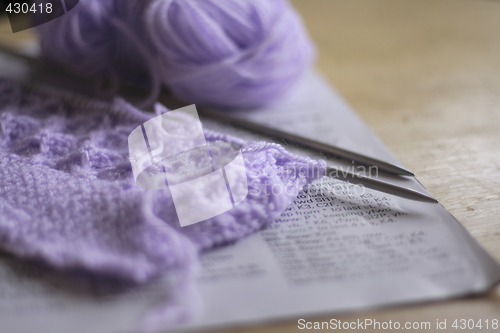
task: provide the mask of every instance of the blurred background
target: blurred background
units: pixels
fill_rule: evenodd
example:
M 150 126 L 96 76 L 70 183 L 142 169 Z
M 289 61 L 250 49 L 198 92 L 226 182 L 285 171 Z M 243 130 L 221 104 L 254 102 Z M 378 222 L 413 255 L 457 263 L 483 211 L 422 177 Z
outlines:
M 468 230 L 495 259 L 500 260 L 500 200 L 500 1 L 458 0 L 293 0 L 292 4 L 300 12 L 318 51 L 317 67 L 340 92 L 355 110 L 407 168 L 415 172 L 419 180 Z M 497 289 L 484 296 L 429 304 L 397 307 L 338 317 L 345 320 L 360 318 L 407 321 L 466 318 L 495 318 L 500 312 L 500 294 Z M 0 20 L 0 42 L 19 48 L 28 48 L 34 37 L 31 30 L 12 34 L 5 15 Z M 240 332 L 289 332 L 300 331 L 295 321 L 236 330 Z

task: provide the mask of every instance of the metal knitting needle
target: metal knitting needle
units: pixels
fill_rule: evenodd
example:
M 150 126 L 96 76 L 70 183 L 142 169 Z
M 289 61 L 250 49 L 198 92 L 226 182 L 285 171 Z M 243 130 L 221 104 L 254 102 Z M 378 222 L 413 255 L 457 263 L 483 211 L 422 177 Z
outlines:
M 210 117 L 214 118 L 263 134 L 281 138 L 309 148 L 317 150 L 355 161 L 370 166 L 376 166 L 380 169 L 394 174 L 413 176 L 414 174 L 409 171 L 389 163 L 336 147 L 327 145 L 319 142 L 285 132 L 279 130 L 213 110 L 202 109 L 200 113 Z M 326 167 L 325 176 L 333 177 L 354 184 L 358 184 L 382 192 L 413 200 L 432 203 L 437 203 L 438 201 L 430 196 L 409 188 L 395 185 L 384 181 L 378 180 L 342 170 L 334 167 Z M 0 45 L 0 51 L 4 52 L 31 62 L 36 62 L 38 59 L 23 55 Z
M 430 196 L 415 190 L 405 187 L 394 185 L 390 183 L 347 171 L 331 166 L 327 166 L 323 174 L 324 176 L 338 179 L 338 180 L 352 184 L 359 185 L 385 193 L 416 201 L 431 203 L 438 203 L 438 201 Z M 231 162 L 241 151 L 242 147 L 233 143 L 223 142 L 211 142 L 210 147 L 223 147 L 227 150 L 232 152 L 223 156 L 219 155 L 217 164 L 221 165 L 225 165 Z
M 381 170 L 391 174 L 406 176 L 414 176 L 414 173 L 398 166 L 387 162 L 360 154 L 338 147 L 320 142 L 271 127 L 245 119 L 240 118 L 230 114 L 206 108 L 199 108 L 198 112 L 202 115 L 252 131 L 268 136 L 280 139 L 284 139 L 285 141 L 299 145 L 305 148 L 332 155 L 367 166 L 374 166 Z
M 438 201 L 430 196 L 415 190 L 405 187 L 395 185 L 387 182 L 345 171 L 334 167 L 328 166 L 325 171 L 325 176 L 336 178 L 342 181 L 354 184 L 362 185 L 368 188 L 381 192 L 416 201 L 431 203 L 438 203 Z

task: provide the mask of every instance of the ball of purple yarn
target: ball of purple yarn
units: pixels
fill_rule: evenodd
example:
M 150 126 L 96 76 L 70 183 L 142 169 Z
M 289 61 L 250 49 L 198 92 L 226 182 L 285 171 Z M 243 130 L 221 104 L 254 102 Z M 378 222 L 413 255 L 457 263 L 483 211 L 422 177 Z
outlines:
M 311 64 L 314 57 L 314 48 L 298 15 L 286 0 L 126 0 L 81 0 L 77 7 L 62 17 L 46 24 L 40 29 L 42 52 L 44 56 L 64 63 L 79 71 L 108 73 L 116 73 L 123 78 L 127 78 L 139 68 L 146 71 L 154 85 L 158 85 L 160 81 L 179 97 L 189 102 L 226 107 L 247 108 L 268 104 L 284 94 Z M 89 62 L 96 62 L 96 68 L 89 69 Z
M 108 74 L 112 66 L 113 50 L 112 46 L 113 32 L 109 19 L 114 13 L 114 7 L 113 0 L 100 0 L 98 1 L 82 1 L 81 5 L 66 15 L 64 15 L 55 20 L 43 25 L 39 27 L 40 41 L 40 45 L 43 56 L 51 60 L 57 61 L 79 72 L 87 74 Z

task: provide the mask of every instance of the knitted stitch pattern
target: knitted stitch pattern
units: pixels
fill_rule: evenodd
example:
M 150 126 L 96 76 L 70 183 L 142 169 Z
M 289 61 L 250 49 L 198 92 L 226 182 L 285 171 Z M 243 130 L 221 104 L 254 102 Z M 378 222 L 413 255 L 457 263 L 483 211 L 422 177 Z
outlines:
M 137 110 L 122 100 L 109 104 L 80 98 L 47 88 L 35 87 L 1 79 L 0 84 L 0 247 L 20 257 L 38 259 L 62 269 L 76 268 L 138 282 L 143 282 L 167 270 L 193 264 L 199 252 L 236 241 L 261 228 L 280 215 L 296 196 L 296 191 L 272 191 L 278 187 L 282 189 L 299 189 L 322 175 L 325 162 L 292 155 L 275 143 L 247 142 L 225 135 L 205 130 L 207 142 L 220 141 L 232 142 L 241 145 L 249 184 L 258 190 L 250 191 L 248 197 L 237 206 L 223 214 L 196 224 L 181 228 L 168 190 L 144 190 L 134 183 L 128 154 L 127 139 L 133 129 L 154 116 Z

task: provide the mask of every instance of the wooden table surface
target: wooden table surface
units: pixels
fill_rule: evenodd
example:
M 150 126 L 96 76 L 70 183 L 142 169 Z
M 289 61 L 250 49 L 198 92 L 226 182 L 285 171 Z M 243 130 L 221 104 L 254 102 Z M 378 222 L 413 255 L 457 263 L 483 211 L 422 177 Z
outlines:
M 463 225 L 494 258 L 500 260 L 500 1 L 443 0 L 293 0 L 318 48 L 318 67 L 405 166 L 416 173 L 419 180 Z M 333 314 L 321 317 L 305 317 L 311 321 L 335 318 L 343 321 L 369 318 L 381 321 L 428 321 L 447 320 L 449 328 L 454 319 L 500 319 L 500 287 L 485 295 L 417 305 L 408 305 L 341 315 Z M 227 330 L 228 333 L 300 332 L 295 321 Z M 9 34 L 0 32 L 0 39 L 8 38 Z M 29 34 L 15 34 L 18 38 Z

